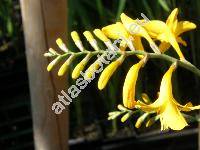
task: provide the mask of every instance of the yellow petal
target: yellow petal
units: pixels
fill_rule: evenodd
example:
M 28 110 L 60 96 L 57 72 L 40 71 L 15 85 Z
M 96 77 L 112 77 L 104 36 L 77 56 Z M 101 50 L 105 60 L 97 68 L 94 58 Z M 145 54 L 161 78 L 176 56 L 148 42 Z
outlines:
M 79 63 L 77 64 L 72 73 L 72 77 L 73 79 L 77 79 L 80 75 L 81 71 L 83 71 L 85 67 L 85 66 L 88 62 L 91 57 L 91 54 L 87 54 L 83 60 Z
M 140 50 L 144 51 L 144 48 L 142 44 L 141 37 L 137 36 L 134 36 L 133 43 L 134 46 L 136 50 Z M 136 56 L 141 59 L 145 56 L 142 55 L 138 55 Z
M 176 39 L 179 44 L 180 42 L 183 46 L 187 46 L 187 45 L 186 41 L 181 38 L 182 37 L 177 37 Z
M 144 28 L 136 21 L 132 19 L 123 13 L 121 15 L 121 20 L 126 29 L 127 30 L 128 30 L 131 35 L 137 35 L 143 37 L 148 41 L 151 46 L 153 46 L 158 49 L 156 45 L 151 38 L 145 28 Z M 154 51 L 160 53 L 154 49 L 153 49 Z
M 98 82 L 98 86 L 99 90 L 100 90 L 104 89 L 107 84 L 107 82 L 108 82 L 110 78 L 119 66 L 120 66 L 124 59 L 123 55 L 122 57 L 119 58 L 115 61 L 110 64 L 104 69 L 99 78 Z
M 164 107 L 163 113 L 162 111 L 160 115 L 160 117 L 163 119 L 163 123 L 167 130 L 168 127 L 169 128 L 175 130 L 181 130 L 188 125 L 185 119 L 182 115 L 178 109 L 178 108 L 173 102 L 169 100 Z
M 174 64 L 172 64 L 168 70 L 164 75 L 161 82 L 160 91 L 159 97 L 166 98 L 164 97 L 171 95 L 169 96 L 173 97 L 172 88 L 171 77 L 172 79 L 172 74 L 175 70 L 176 69 L 176 65 Z
M 147 31 L 152 38 L 156 38 L 158 35 L 163 33 L 167 30 L 169 30 L 167 25 L 162 21 L 156 20 L 152 20 L 148 22 L 143 25 L 143 26 Z
M 171 65 L 168 71 L 167 71 L 163 77 L 161 84 L 160 90 L 160 94 L 158 99 L 160 99 L 160 101 L 164 101 L 164 102 L 160 110 L 160 114 L 165 128 L 164 129 L 170 128 L 174 130 L 180 130 L 187 126 L 187 123 L 184 118 L 180 112 L 180 111 L 177 106 L 174 102 L 174 100 L 172 90 L 172 85 L 171 80 L 172 74 L 176 67 L 175 65 Z
M 171 81 L 172 73 L 175 69 L 175 66 L 173 65 L 171 65 L 167 72 L 164 75 L 161 82 L 159 98 L 153 103 L 149 105 L 147 105 L 140 101 L 137 101 L 137 105 L 136 106 L 146 112 L 159 111 L 164 104 L 165 106 L 165 104 L 168 99 L 166 97 L 174 98 L 173 97 L 172 90 L 172 86 Z
M 109 40 L 103 32 L 99 29 L 96 29 L 93 31 L 94 33 L 98 38 L 104 42 L 110 41 Z
M 169 33 L 165 35 L 168 37 L 169 41 L 169 42 L 175 50 L 180 58 L 180 59 L 184 60 L 185 59 L 183 54 L 182 51 L 181 51 L 177 41 L 176 40 L 176 39 L 173 34 Z
M 181 51 L 175 36 L 175 34 L 173 34 L 169 29 L 165 29 L 167 30 L 163 33 L 158 35 L 157 38 L 158 39 L 162 42 L 165 42 L 170 43 L 175 50 L 178 55 L 180 58 L 180 59 L 184 60 L 185 59 L 184 56 Z
M 142 44 L 141 37 L 137 36 L 134 36 L 133 43 L 134 46 L 136 50 L 142 50 L 143 52 L 144 48 Z
M 196 110 L 200 109 L 200 105 L 194 106 L 193 105 L 191 102 L 186 103 L 188 104 L 183 105 L 179 104 L 174 98 L 173 101 L 173 102 L 178 106 L 181 111 L 190 112 L 188 111 Z
M 175 8 L 171 13 L 168 18 L 166 22 L 167 25 L 172 29 L 174 25 L 174 23 L 177 19 L 178 12 L 178 8 Z
M 147 112 L 150 111 L 156 111 L 160 117 L 161 126 L 161 130 L 164 130 L 169 128 L 173 130 L 181 130 L 188 125 L 185 119 L 182 115 L 179 108 L 181 105 L 177 103 L 175 99 L 173 98 L 172 87 L 171 78 L 174 71 L 176 67 L 177 66 L 173 64 L 173 66 L 172 64 L 166 73 L 165 73 L 161 82 L 160 92 L 159 97 L 153 104 L 149 105 L 147 105 L 139 101 L 137 103 L 136 107 L 141 109 Z M 194 107 L 190 104 L 192 103 L 188 103 L 188 104 L 183 107 L 186 108 L 200 109 L 200 106 Z
M 130 109 L 134 108 L 135 104 L 136 104 L 135 97 L 135 89 L 136 83 L 138 76 L 139 71 L 143 64 L 144 64 L 144 60 L 142 59 L 140 62 L 132 66 L 129 70 L 126 76 L 123 88 L 123 102 L 124 106 Z
M 164 103 L 164 101 L 160 99 L 158 99 L 153 103 L 148 105 L 140 101 L 137 101 L 136 106 L 135 107 L 142 110 L 146 112 L 150 112 L 159 111 L 159 110 Z
M 194 23 L 187 21 L 181 21 L 177 23 L 177 26 L 175 30 L 175 34 L 178 36 L 183 33 L 187 31 L 188 31 L 192 30 L 196 28 L 196 25 Z
M 129 38 L 130 35 L 129 34 L 125 28 L 122 23 L 118 22 L 116 24 L 112 24 L 102 28 L 102 32 L 108 37 L 112 39 L 118 39 L 122 37 L 127 38 Z
M 160 49 L 161 53 L 163 53 L 169 49 L 171 45 L 170 44 L 166 42 L 162 42 L 159 46 L 159 51 Z

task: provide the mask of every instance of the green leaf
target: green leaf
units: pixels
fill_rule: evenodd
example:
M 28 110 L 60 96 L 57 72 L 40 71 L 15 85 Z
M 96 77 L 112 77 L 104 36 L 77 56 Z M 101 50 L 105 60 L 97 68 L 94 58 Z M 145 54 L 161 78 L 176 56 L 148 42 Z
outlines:
M 124 10 L 126 4 L 126 0 L 119 0 L 119 3 L 117 12 L 116 19 L 114 20 L 118 21 L 120 19 L 120 15 Z
M 158 0 L 159 3 L 163 9 L 167 12 L 171 11 L 170 10 L 170 9 L 166 1 L 164 0 Z
M 10 18 L 8 18 L 7 21 L 7 26 L 6 24 L 8 35 L 8 36 L 12 36 L 13 32 L 13 24 Z
M 155 18 L 153 14 L 152 10 L 150 6 L 146 0 L 142 0 L 144 6 L 148 14 L 148 15 L 150 18 L 151 19 Z
M 101 0 L 96 0 L 96 3 L 97 9 L 101 19 L 104 20 L 104 12 L 103 5 Z

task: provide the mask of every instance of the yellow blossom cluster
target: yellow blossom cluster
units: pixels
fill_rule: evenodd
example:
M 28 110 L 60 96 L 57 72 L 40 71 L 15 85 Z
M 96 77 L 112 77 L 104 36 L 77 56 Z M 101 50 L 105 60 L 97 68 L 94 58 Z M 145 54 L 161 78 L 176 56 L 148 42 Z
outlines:
M 178 9 L 176 7 L 171 13 L 165 22 L 158 20 L 153 20 L 147 21 L 143 19 L 138 21 L 138 19 L 132 19 L 122 12 L 121 17 L 121 22 L 117 22 L 113 24 L 106 26 L 101 29 L 95 29 L 93 32 L 95 36 L 99 39 L 110 49 L 114 49 L 111 40 L 122 39 L 119 45 L 119 56 L 104 69 L 101 74 L 98 81 L 98 88 L 101 90 L 105 88 L 110 78 L 123 62 L 125 60 L 127 52 L 141 51 L 145 52 L 142 41 L 142 37 L 148 42 L 155 54 L 161 55 L 168 50 L 172 46 L 182 62 L 187 62 L 179 46 L 179 43 L 187 47 L 187 43 L 182 39 L 181 34 L 185 32 L 197 28 L 194 23 L 187 21 L 178 21 L 177 17 L 178 13 Z M 200 109 L 200 105 L 194 107 L 191 102 L 184 105 L 179 104 L 174 98 L 172 90 L 172 84 L 171 80 L 173 72 L 177 69 L 178 63 L 174 62 L 166 72 L 163 77 L 161 82 L 159 94 L 157 100 L 154 102 L 150 102 L 146 94 L 142 94 L 143 101 L 139 100 L 136 100 L 135 96 L 136 90 L 136 84 L 139 73 L 142 67 L 144 67 L 148 60 L 148 53 L 133 53 L 138 56 L 139 62 L 131 66 L 127 74 L 123 85 L 122 100 L 123 104 L 118 107 L 122 112 L 128 112 L 121 118 L 122 122 L 126 121 L 132 114 L 133 110 L 139 110 L 145 113 L 140 117 L 139 117 L 136 123 L 136 127 L 140 127 L 142 122 L 148 118 L 146 126 L 150 126 L 155 120 L 160 120 L 161 126 L 161 130 L 171 129 L 174 130 L 180 130 L 187 126 L 188 124 L 183 116 L 181 112 L 188 112 L 193 110 Z M 80 76 L 80 72 L 84 70 L 90 60 L 95 54 L 102 53 L 98 45 L 97 41 L 93 36 L 91 32 L 87 31 L 83 33 L 86 39 L 94 50 L 93 53 L 85 49 L 81 40 L 77 32 L 72 31 L 71 36 L 75 44 L 80 51 L 79 53 L 70 52 L 60 38 L 56 42 L 60 49 L 66 53 L 62 55 L 51 49 L 44 56 L 51 57 L 55 56 L 55 59 L 48 65 L 47 70 L 50 71 L 60 60 L 69 56 L 68 58 L 60 68 L 57 75 L 61 76 L 63 75 L 74 58 L 82 54 L 87 54 L 80 63 L 77 64 L 72 73 L 72 78 L 76 79 Z M 85 79 L 91 78 L 93 72 L 100 67 L 98 62 L 100 57 L 86 69 Z M 113 119 L 122 114 L 118 111 L 117 111 L 109 113 L 109 119 Z M 159 45 L 157 48 L 155 41 L 159 41 Z M 149 117 L 152 113 L 155 117 Z

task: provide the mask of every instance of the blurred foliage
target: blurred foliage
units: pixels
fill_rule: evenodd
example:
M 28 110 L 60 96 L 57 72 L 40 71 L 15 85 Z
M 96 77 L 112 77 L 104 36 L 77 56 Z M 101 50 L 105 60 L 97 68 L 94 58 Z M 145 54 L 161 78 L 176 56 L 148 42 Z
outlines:
M 0 3 L 0 55 L 0 65 L 1 71 L 9 69 L 9 65 L 11 68 L 14 63 L 15 59 L 21 58 L 23 57 L 24 59 L 24 46 L 23 35 L 22 24 L 21 19 L 20 8 L 18 0 L 1 0 Z
M 141 13 L 143 13 L 150 19 L 157 19 L 165 21 L 170 12 L 176 7 L 178 7 L 180 12 L 178 16 L 179 20 L 189 20 L 197 24 L 197 30 L 185 35 L 184 38 L 189 43 L 187 47 L 181 47 L 187 59 L 199 68 L 200 66 L 200 45 L 198 41 L 200 38 L 199 30 L 200 10 L 200 1 L 198 0 L 147 0 L 108 0 L 110 1 L 102 0 L 68 0 L 68 25 L 69 33 L 74 30 L 75 30 L 82 34 L 86 29 L 91 31 L 97 28 L 102 28 L 102 27 L 120 20 L 119 16 L 123 11 L 133 18 L 141 18 Z M 84 135 L 84 126 L 91 125 L 96 119 L 96 123 L 101 124 L 101 130 L 96 132 L 104 132 L 99 135 L 105 136 L 112 135 L 117 131 L 121 134 L 117 128 L 121 128 L 116 121 L 112 122 L 112 125 L 106 121 L 107 114 L 110 110 L 114 110 L 116 108 L 117 104 L 121 102 L 121 95 L 122 87 L 121 82 L 124 78 L 128 68 L 134 63 L 134 59 L 127 61 L 123 64 L 123 69 L 117 71 L 106 89 L 102 91 L 97 91 L 96 81 L 97 79 L 84 90 L 77 101 L 72 104 L 71 111 L 75 110 L 75 113 L 71 113 L 71 118 L 72 122 L 78 122 L 79 127 L 78 127 Z M 174 76 L 174 83 L 175 89 L 181 89 L 174 91 L 175 95 L 179 99 L 183 97 L 189 98 L 197 101 L 200 97 L 198 93 L 199 81 L 192 73 L 179 69 Z M 162 66 L 151 67 L 157 63 L 151 61 L 144 69 L 141 79 L 137 84 L 138 88 L 138 96 L 142 92 L 147 92 L 152 98 L 156 96 L 151 94 L 154 93 L 158 90 L 161 77 L 168 65 L 164 61 Z M 72 131 L 71 137 L 77 136 L 73 129 Z M 70 128 L 76 128 L 73 123 Z M 72 45 L 68 45 L 73 49 L 76 49 Z M 127 124 L 127 125 L 133 128 L 131 123 Z M 131 131 L 130 129 L 125 133 L 127 134 Z M 74 43 L 70 41 L 70 35 L 69 36 L 69 43 Z M 70 84 L 75 81 L 70 80 Z M 189 88 L 192 84 L 194 88 Z M 84 42 L 84 37 L 80 35 L 81 36 Z M 188 82 L 181 82 L 184 80 Z M 180 91 L 184 91 L 181 94 Z M 186 79 L 190 78 L 190 80 Z

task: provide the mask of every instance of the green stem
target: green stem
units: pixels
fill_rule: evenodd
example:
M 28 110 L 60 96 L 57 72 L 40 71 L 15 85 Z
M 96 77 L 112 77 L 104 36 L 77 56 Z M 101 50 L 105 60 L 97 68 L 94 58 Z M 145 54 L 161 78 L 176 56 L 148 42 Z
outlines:
M 189 62 L 185 60 L 180 60 L 173 57 L 169 56 L 165 54 L 163 54 L 149 53 L 144 51 L 138 50 L 134 51 L 117 51 L 115 52 L 119 55 L 124 55 L 128 56 L 135 55 L 148 55 L 148 58 L 151 59 L 162 59 L 173 63 L 176 62 L 177 62 L 178 66 L 182 67 L 192 72 L 200 77 L 200 70 L 194 66 L 194 65 Z M 86 51 L 79 52 L 75 53 L 77 52 L 69 52 L 62 55 L 60 56 L 63 57 L 67 57 L 68 55 L 72 55 L 72 54 L 76 56 L 82 55 L 90 53 L 93 56 L 99 54 L 103 54 L 109 51 L 100 50 L 98 51 L 90 51 L 84 50 Z

